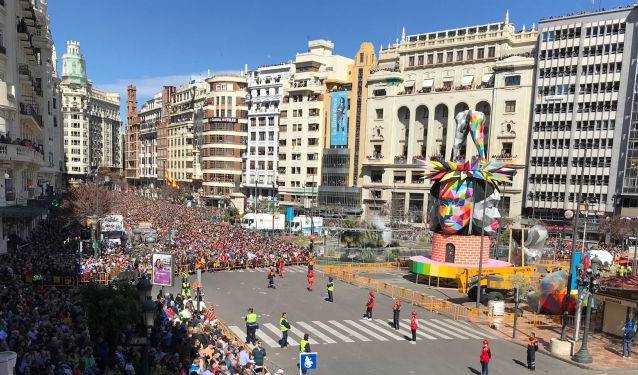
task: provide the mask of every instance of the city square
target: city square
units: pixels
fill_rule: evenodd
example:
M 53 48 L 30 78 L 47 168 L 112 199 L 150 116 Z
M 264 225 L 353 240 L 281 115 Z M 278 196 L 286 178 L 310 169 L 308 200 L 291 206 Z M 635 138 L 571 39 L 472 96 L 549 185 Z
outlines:
M 635 374 L 638 368 L 635 340 L 638 332 L 638 94 L 638 56 L 638 4 L 620 0 L 452 2 L 326 1 L 302 5 L 290 1 L 229 3 L 156 1 L 0 0 L 0 375 L 69 375 L 514 374 Z

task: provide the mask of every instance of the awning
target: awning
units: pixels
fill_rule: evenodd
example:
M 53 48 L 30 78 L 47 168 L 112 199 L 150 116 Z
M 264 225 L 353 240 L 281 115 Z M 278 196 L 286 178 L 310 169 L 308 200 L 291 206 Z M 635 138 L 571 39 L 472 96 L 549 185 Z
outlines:
M 404 83 L 404 87 L 413 87 L 415 82 L 414 80 L 408 80 L 410 81 L 405 81 Z
M 433 87 L 434 79 L 424 79 L 423 82 L 422 87 L 425 88 L 431 88 Z
M 469 86 L 472 84 L 474 77 L 473 75 L 464 75 L 462 78 L 461 82 L 461 86 Z
M 492 73 L 486 73 L 488 74 L 484 74 L 482 78 L 482 83 L 489 83 L 493 78 L 494 74 Z

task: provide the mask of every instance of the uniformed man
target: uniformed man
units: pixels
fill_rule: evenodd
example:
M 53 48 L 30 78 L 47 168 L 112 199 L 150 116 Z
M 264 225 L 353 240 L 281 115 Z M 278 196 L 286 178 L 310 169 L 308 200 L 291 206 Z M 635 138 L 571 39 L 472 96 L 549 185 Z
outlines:
M 183 274 L 182 279 L 182 285 L 181 294 L 184 299 L 185 299 L 191 298 L 191 286 L 187 276 Z
M 287 347 L 288 345 L 288 332 L 291 327 L 290 326 L 289 322 L 288 322 L 286 313 L 284 312 L 281 317 L 279 322 L 280 330 L 282 334 L 282 339 L 281 337 L 280 344 L 281 348 Z
M 330 302 L 334 302 L 333 299 L 334 286 L 334 282 L 332 277 L 329 277 L 329 279 L 327 285 L 327 289 L 328 297 L 327 301 Z
M 299 346 L 300 352 L 305 353 L 309 353 L 311 352 L 309 340 L 309 334 L 305 333 L 302 340 L 300 340 L 300 344 Z M 302 374 L 306 374 L 307 370 L 300 364 L 298 365 L 302 368 L 301 369 Z
M 529 370 L 534 371 L 535 369 L 535 358 L 536 352 L 538 349 L 538 341 L 536 337 L 534 332 L 533 331 L 528 339 L 527 348 L 527 366 Z
M 246 343 L 255 345 L 256 341 L 256 331 L 258 328 L 257 318 L 257 314 L 255 313 L 253 308 L 249 308 L 246 316 L 245 317 L 247 334 Z

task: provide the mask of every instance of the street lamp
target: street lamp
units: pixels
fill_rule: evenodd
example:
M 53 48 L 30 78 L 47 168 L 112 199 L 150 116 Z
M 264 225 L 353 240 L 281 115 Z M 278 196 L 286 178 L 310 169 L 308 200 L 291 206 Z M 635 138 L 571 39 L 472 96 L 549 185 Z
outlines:
M 585 291 L 588 292 L 586 316 L 585 324 L 581 346 L 578 352 L 572 357 L 575 362 L 588 364 L 593 362 L 592 357 L 588 350 L 588 340 L 591 317 L 591 311 L 594 300 L 594 294 L 599 288 L 599 283 L 598 279 L 600 276 L 599 268 L 603 263 L 595 256 L 591 261 L 591 266 L 585 270 L 581 269 L 582 273 L 583 282 L 585 286 Z
M 139 280 L 136 286 L 141 304 L 143 323 L 146 329 L 146 339 L 143 364 L 143 375 L 149 375 L 149 361 L 150 339 L 151 330 L 154 324 L 155 313 L 156 311 L 156 306 L 151 297 L 152 284 L 147 276 L 143 276 Z

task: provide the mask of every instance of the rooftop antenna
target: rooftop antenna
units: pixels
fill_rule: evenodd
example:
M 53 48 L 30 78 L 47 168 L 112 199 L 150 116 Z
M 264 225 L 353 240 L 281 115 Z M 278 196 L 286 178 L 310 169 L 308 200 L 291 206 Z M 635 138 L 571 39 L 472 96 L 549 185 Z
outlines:
M 509 24 L 510 23 L 509 16 L 509 10 L 506 10 L 505 18 L 504 22 L 505 24 Z
M 405 42 L 406 38 L 406 31 L 405 27 L 402 27 L 401 41 L 402 43 Z

